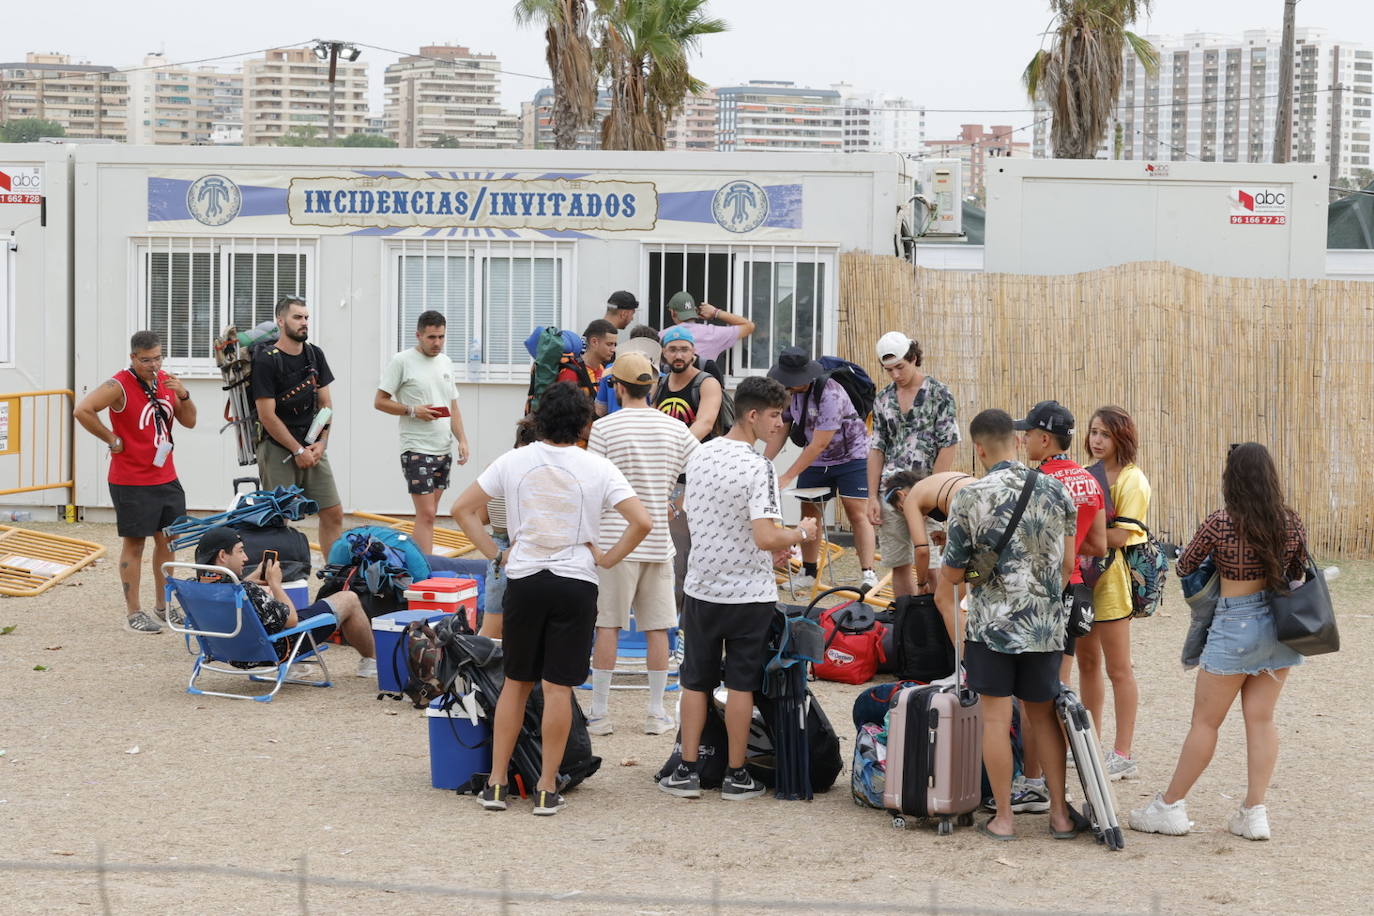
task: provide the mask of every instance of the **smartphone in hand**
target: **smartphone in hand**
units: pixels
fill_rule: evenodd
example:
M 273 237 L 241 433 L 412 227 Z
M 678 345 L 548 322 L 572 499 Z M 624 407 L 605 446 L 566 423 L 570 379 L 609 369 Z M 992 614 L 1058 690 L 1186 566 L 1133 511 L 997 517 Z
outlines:
M 261 564 L 264 568 L 270 563 L 279 565 L 279 554 L 277 550 L 269 549 L 265 549 L 262 555 Z
M 430 406 L 429 409 L 436 417 L 442 417 L 446 418 L 451 416 L 451 412 L 449 406 Z

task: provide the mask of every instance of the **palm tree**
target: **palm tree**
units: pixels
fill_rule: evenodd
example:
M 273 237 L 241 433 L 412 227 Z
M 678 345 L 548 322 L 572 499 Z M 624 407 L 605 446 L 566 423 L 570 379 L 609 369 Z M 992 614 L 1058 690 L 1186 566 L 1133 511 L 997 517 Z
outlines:
M 1055 19 L 1052 47 L 1038 51 L 1024 70 L 1023 81 L 1032 102 L 1045 102 L 1052 116 L 1051 141 L 1056 158 L 1092 159 L 1105 138 L 1118 97 L 1123 75 L 1123 51 L 1127 44 L 1150 74 L 1158 67 L 1158 52 L 1151 44 L 1125 28 L 1142 15 L 1149 15 L 1152 0 L 1049 0 Z
M 554 92 L 553 127 L 556 149 L 574 149 L 577 144 L 577 134 L 580 129 L 591 124 L 594 118 L 597 92 L 597 77 L 593 65 L 588 13 L 586 0 L 519 0 L 513 9 L 517 24 L 528 25 L 539 21 L 545 26 L 546 58 L 552 78 Z
M 596 61 L 609 81 L 610 109 L 602 125 L 602 149 L 663 150 L 667 125 L 688 95 L 705 91 L 705 84 L 690 74 L 687 57 L 698 48 L 702 36 L 723 32 L 729 27 L 723 20 L 706 15 L 706 0 L 597 0 L 600 40 Z

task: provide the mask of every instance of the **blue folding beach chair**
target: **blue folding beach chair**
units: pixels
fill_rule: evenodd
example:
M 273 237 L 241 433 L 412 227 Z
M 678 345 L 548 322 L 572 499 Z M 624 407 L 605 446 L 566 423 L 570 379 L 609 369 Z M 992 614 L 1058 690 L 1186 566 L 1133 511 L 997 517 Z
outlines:
M 223 567 L 169 561 L 161 567 L 166 578 L 166 601 L 170 609 L 174 600 L 186 619 L 177 624 L 169 612 L 169 629 L 197 641 L 199 648 L 187 689 L 190 694 L 228 697 L 270 702 L 285 683 L 322 687 L 332 686 L 323 654 L 327 646 L 315 643 L 313 629 L 338 623 L 331 612 L 314 616 L 297 625 L 269 636 L 236 577 Z M 243 677 L 254 682 L 274 684 L 270 691 L 261 695 L 203 690 L 196 683 L 204 671 Z M 303 662 L 320 665 L 320 680 L 306 680 L 287 676 L 293 664 Z M 191 571 L 193 576 L 202 572 L 216 572 L 227 581 L 207 582 L 172 577 L 177 569 Z M 285 659 L 280 659 L 273 642 L 288 638 L 290 650 Z M 271 675 L 262 669 L 275 669 Z

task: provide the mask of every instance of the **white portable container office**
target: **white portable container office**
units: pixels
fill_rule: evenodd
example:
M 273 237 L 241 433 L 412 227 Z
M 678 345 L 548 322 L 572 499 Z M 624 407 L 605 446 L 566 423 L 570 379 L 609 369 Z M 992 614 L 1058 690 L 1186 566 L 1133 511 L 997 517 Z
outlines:
M 527 389 L 529 360 L 522 342 L 541 323 L 578 330 L 603 314 L 608 293 L 627 288 L 642 302 L 637 320 L 663 327 L 662 303 L 680 289 L 756 321 L 759 330 L 727 357 L 732 378 L 764 372 L 782 346 L 797 343 L 816 353 L 835 352 L 838 254 L 845 250 L 892 252 L 899 204 L 898 159 L 880 155 L 195 148 L 103 146 L 75 150 L 75 385 L 80 395 L 126 364 L 129 335 L 148 327 L 164 335 L 167 369 L 186 378 L 199 410 L 198 427 L 178 434 L 175 459 L 191 508 L 223 508 L 232 478 L 241 475 L 228 434 L 219 436 L 224 400 L 211 352 L 211 339 L 228 324 L 244 327 L 269 318 L 279 295 L 302 294 L 312 308 L 311 339 L 323 347 L 334 375 L 335 428 L 329 450 L 345 509 L 406 513 L 412 509 L 399 469 L 396 420 L 371 407 L 380 372 L 394 352 L 414 344 L 414 318 L 428 308 L 448 315 L 447 351 L 457 366 L 460 405 L 475 456 L 452 480 L 456 491 L 510 444 Z M 78 433 L 78 503 L 108 508 L 105 448 Z
M 69 146 L 43 143 L 0 144 L 0 395 L 71 388 L 71 290 Z M 0 400 L 0 490 L 25 488 L 68 479 L 69 464 L 64 431 L 71 427 L 70 405 L 63 396 Z M 0 505 L 61 506 L 69 501 L 66 489 L 47 489 L 0 496 Z

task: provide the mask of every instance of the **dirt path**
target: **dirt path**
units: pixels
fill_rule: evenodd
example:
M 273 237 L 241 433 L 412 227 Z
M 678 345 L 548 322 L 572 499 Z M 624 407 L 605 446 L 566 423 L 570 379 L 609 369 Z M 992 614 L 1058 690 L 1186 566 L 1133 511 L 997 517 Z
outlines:
M 1365 911 L 1374 885 L 1371 868 L 1374 751 L 1367 694 L 1374 637 L 1374 564 L 1350 564 L 1334 587 L 1345 649 L 1296 670 L 1277 711 L 1283 749 L 1269 799 L 1274 840 L 1250 843 L 1224 833 L 1224 819 L 1244 793 L 1244 743 L 1238 714 L 1226 723 L 1215 761 L 1188 800 L 1196 831 L 1182 839 L 1128 834 L 1126 851 L 1112 855 L 1088 841 L 1053 842 L 1041 816 L 1025 816 L 1017 843 L 994 845 L 967 829 L 940 840 L 928 829 L 892 830 L 885 816 L 850 802 L 847 771 L 835 789 L 809 804 L 763 800 L 729 807 L 713 796 L 696 802 L 667 798 L 650 781 L 673 740 L 636 734 L 644 696 L 636 691 L 613 691 L 612 712 L 621 730 L 594 743 L 606 762 L 600 773 L 570 795 L 568 810 L 554 819 L 536 819 L 519 803 L 503 814 L 482 812 L 470 798 L 430 789 L 425 722 L 406 704 L 375 700 L 375 685 L 352 676 L 356 655 L 346 648 L 332 651 L 337 686 L 327 691 L 288 687 L 270 706 L 190 696 L 183 691 L 191 660 L 179 639 L 123 632 L 113 559 L 36 598 L 0 600 L 0 664 L 0 859 L 45 864 L 95 861 L 101 846 L 110 862 L 171 865 L 191 863 L 294 874 L 303 853 L 312 875 L 355 880 L 496 890 L 506 872 L 511 890 L 567 894 L 615 893 L 639 897 L 639 903 L 520 903 L 517 911 L 547 913 L 704 913 L 716 881 L 722 899 L 763 899 L 800 911 L 809 900 L 916 906 L 937 898 L 946 905 L 1131 913 L 1148 911 L 1155 894 L 1164 913 L 1336 913 Z M 1176 662 L 1187 616 L 1174 584 L 1162 615 L 1133 625 L 1142 698 L 1137 748 L 1143 779 L 1115 784 L 1118 808 L 1136 807 L 1167 780 L 1189 719 L 1193 680 Z M 109 875 L 105 892 L 113 912 L 297 912 L 295 886 L 184 872 Z M 0 870 L 0 912 L 100 912 L 102 897 L 92 875 Z M 313 913 L 413 912 L 440 901 L 422 895 L 314 886 L 307 896 Z M 853 749 L 849 712 L 856 688 L 820 682 L 814 690 L 840 732 L 846 758 Z M 103 543 L 118 551 L 112 525 L 34 526 Z M 444 900 L 459 912 L 498 912 L 492 900 Z M 656 903 L 656 895 L 701 900 L 700 907 Z

